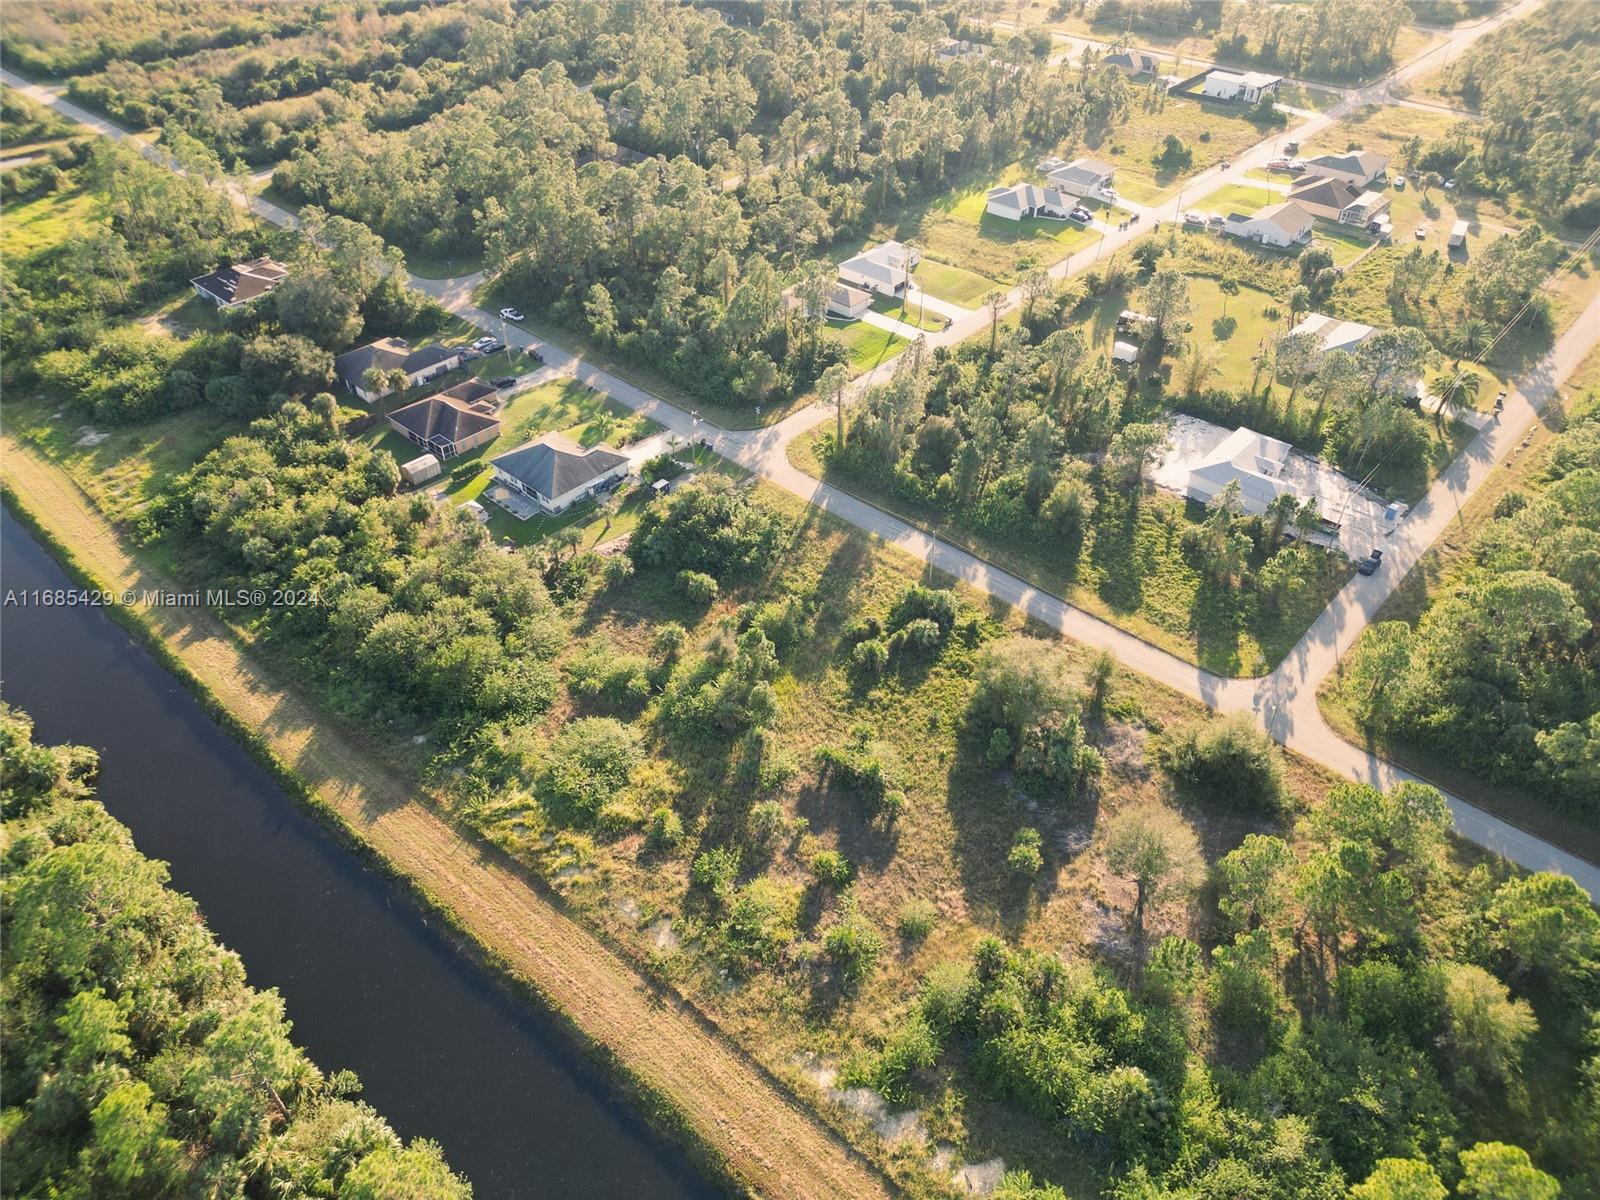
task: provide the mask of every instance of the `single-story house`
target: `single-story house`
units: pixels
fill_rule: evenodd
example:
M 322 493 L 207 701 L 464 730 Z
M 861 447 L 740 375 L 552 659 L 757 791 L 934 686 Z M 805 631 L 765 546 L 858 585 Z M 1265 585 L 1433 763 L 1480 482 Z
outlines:
M 462 348 L 445 346 L 437 343 L 414 349 L 401 338 L 384 338 L 340 355 L 334 360 L 335 376 L 362 400 L 370 403 L 392 393 L 395 389 L 387 384 L 373 387 L 367 372 L 399 370 L 405 374 L 407 387 L 412 387 L 459 367 L 462 361 Z
M 551 515 L 562 513 L 574 503 L 603 491 L 621 481 L 629 472 L 629 459 L 608 446 L 600 445 L 586 449 L 557 433 L 545 433 L 525 445 L 494 457 L 491 461 L 495 479 L 509 488 L 533 500 L 544 513 Z
M 1295 490 L 1283 476 L 1292 448 L 1290 444 L 1258 433 L 1241 426 L 1190 468 L 1185 491 L 1189 498 L 1208 504 L 1232 482 L 1239 482 L 1241 503 L 1246 514 L 1261 515 L 1278 496 Z
M 1288 198 L 1317 216 L 1333 221 L 1339 220 L 1341 213 L 1358 199 L 1358 191 L 1341 179 L 1322 176 L 1304 176 L 1290 187 Z
M 403 481 L 410 486 L 416 486 L 440 475 L 442 471 L 442 464 L 434 454 L 426 453 L 404 463 L 398 468 Z
M 1306 316 L 1290 331 L 1291 335 L 1314 335 L 1318 340 L 1323 353 L 1334 351 L 1352 351 L 1375 332 L 1374 327 L 1359 322 L 1343 320 L 1325 314 L 1313 313 Z
M 1239 100 L 1253 104 L 1259 102 L 1263 95 L 1276 94 L 1283 77 L 1257 72 L 1235 72 L 1218 69 L 1208 73 L 1202 87 L 1202 96 L 1225 101 Z
M 1390 209 L 1391 201 L 1387 195 L 1369 190 L 1361 193 L 1355 200 L 1339 213 L 1339 223 L 1364 227 Z
M 1366 189 L 1376 180 L 1384 176 L 1388 159 L 1383 155 L 1373 151 L 1359 150 L 1336 154 L 1326 154 L 1307 160 L 1306 175 L 1340 179 L 1355 188 Z
M 1108 54 L 1103 60 L 1104 65 L 1115 67 L 1125 75 L 1131 77 L 1156 74 L 1158 67 L 1158 61 L 1155 56 L 1143 51 L 1130 49 Z
M 936 52 L 936 56 L 942 61 L 953 61 L 957 59 L 973 55 L 980 55 L 988 49 L 986 45 L 960 39 L 946 39 Z
M 494 387 L 479 380 L 467 380 L 460 384 L 397 409 L 388 414 L 388 422 L 395 431 L 444 461 L 483 445 L 500 435 L 501 423 L 489 398 L 497 393 Z
M 1310 241 L 1314 223 L 1311 213 L 1293 201 L 1286 201 L 1262 208 L 1250 216 L 1234 213 L 1226 217 L 1225 232 L 1232 236 L 1280 248 L 1286 248 Z
M 839 276 L 846 283 L 886 296 L 901 296 L 909 289 L 911 273 L 920 260 L 920 252 L 909 248 L 899 241 L 890 240 L 862 252 L 842 263 L 839 268 Z
M 1051 186 L 1063 193 L 1078 197 L 1096 197 L 1112 191 L 1114 167 L 1101 161 L 1088 158 L 1079 158 L 1069 163 L 1056 167 L 1048 172 L 1048 181 Z
M 840 283 L 835 285 L 826 302 L 827 315 L 838 318 L 852 320 L 860 318 L 872 305 L 872 293 Z
M 1040 187 L 1030 183 L 1021 183 L 1008 187 L 995 187 L 987 193 L 986 212 L 1007 219 L 1017 221 L 1030 217 L 1044 217 L 1065 219 L 1075 205 L 1074 201 L 1057 189 Z
M 288 268 L 267 256 L 255 260 L 226 266 L 190 280 L 192 286 L 197 295 L 213 304 L 218 309 L 232 308 L 255 300 L 272 291 L 288 277 Z

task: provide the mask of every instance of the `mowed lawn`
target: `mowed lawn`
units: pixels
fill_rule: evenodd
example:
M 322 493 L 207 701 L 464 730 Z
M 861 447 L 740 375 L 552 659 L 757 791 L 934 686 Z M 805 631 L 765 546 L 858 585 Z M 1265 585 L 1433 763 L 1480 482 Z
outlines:
M 902 297 L 880 296 L 875 297 L 871 306 L 872 310 L 892 319 L 917 328 L 932 331 L 942 330 L 948 323 L 947 317 L 935 312 L 924 312 L 923 306 L 908 302 Z
M 1196 202 L 1196 207 L 1225 216 L 1233 212 L 1249 215 L 1264 207 L 1288 200 L 1287 193 L 1262 184 L 1234 183 L 1217 189 Z
M 1150 203 L 1174 193 L 1184 180 L 1258 142 L 1267 132 L 1243 117 L 1244 109 L 1191 98 L 1168 97 L 1164 104 L 1148 112 L 1137 106 L 1127 122 L 1079 146 L 1068 145 L 1057 151 L 1066 159 L 1087 153 L 1116 167 L 1115 186 L 1120 195 L 1139 203 Z M 1193 154 L 1190 167 L 1174 171 L 1159 170 L 1153 161 L 1169 133 L 1178 136 Z
M 999 286 L 996 280 L 924 256 L 914 272 L 915 283 L 933 297 L 955 304 L 974 309 L 980 306 L 984 295 Z
M 907 343 L 906 339 L 895 334 L 860 321 L 849 322 L 829 317 L 825 335 L 844 346 L 851 366 L 855 373 L 865 372 L 899 353 Z

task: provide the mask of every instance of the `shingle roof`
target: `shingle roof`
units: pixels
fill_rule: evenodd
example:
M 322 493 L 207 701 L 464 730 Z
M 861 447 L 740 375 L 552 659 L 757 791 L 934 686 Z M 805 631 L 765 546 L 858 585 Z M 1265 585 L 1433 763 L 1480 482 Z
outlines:
M 1356 190 L 1342 180 L 1326 176 L 1311 176 L 1296 183 L 1289 192 L 1290 199 L 1341 210 L 1356 199 Z
M 440 392 L 395 410 L 388 415 L 390 420 L 413 434 L 426 444 L 454 445 L 490 428 L 498 428 L 500 421 L 495 415 L 472 411 L 465 402 Z
M 1340 154 L 1325 154 L 1312 159 L 1308 162 L 1308 169 L 1313 170 L 1321 168 L 1338 170 L 1373 177 L 1384 170 L 1387 164 L 1387 157 L 1372 151 L 1361 150 Z
M 1086 185 L 1114 174 L 1114 167 L 1101 161 L 1087 158 L 1080 158 L 1050 172 L 1049 177 L 1052 183 L 1073 183 Z
M 251 300 L 268 293 L 287 277 L 288 269 L 267 256 L 254 260 L 222 267 L 208 274 L 191 279 L 191 284 L 213 296 L 223 303 L 237 303 Z
M 460 349 L 436 343 L 413 350 L 403 339 L 385 338 L 337 356 L 334 363 L 335 374 L 341 380 L 353 386 L 362 384 L 366 372 L 371 369 L 388 370 L 399 368 L 410 374 L 447 360 L 460 354 Z
M 1297 235 L 1312 224 L 1312 214 L 1292 200 L 1284 202 L 1261 209 L 1250 219 L 1270 224 L 1287 234 Z
M 492 459 L 492 465 L 521 482 L 547 501 L 552 501 L 582 487 L 627 461 L 626 457 L 603 445 L 585 449 L 559 434 L 547 433 L 529 443 Z

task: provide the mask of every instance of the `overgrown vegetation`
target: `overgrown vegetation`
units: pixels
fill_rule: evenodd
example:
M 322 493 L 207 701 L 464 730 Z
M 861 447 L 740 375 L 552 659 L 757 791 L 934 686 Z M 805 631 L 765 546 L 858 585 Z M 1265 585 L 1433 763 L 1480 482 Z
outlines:
M 215 942 L 192 901 L 168 887 L 166 865 L 141 856 L 126 829 L 93 797 L 98 759 L 88 747 L 36 745 L 27 716 L 0 704 L 0 804 L 5 818 L 4 971 L 0 1000 L 5 1015 L 3 1142 L 9 1195 L 160 1197 L 315 1195 L 357 1200 L 403 1195 L 434 1200 L 467 1200 L 472 1193 L 430 1141 L 403 1142 L 376 1111 L 358 1100 L 359 1083 L 348 1070 L 327 1077 L 293 1044 L 278 993 L 249 988 L 239 958 Z

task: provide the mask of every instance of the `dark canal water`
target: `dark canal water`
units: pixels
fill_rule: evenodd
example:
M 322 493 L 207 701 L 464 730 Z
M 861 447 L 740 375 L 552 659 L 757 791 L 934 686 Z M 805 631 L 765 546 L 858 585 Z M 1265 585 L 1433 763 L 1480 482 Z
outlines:
M 241 955 L 253 985 L 280 989 L 298 1041 L 324 1070 L 353 1068 L 365 1083 L 364 1095 L 405 1137 L 428 1136 L 441 1143 L 452 1166 L 472 1179 L 479 1200 L 519 1197 L 711 1197 L 717 1195 L 674 1146 L 653 1135 L 561 1033 L 535 1018 L 428 924 L 416 909 L 305 814 L 165 669 L 99 609 L 9 607 L 0 612 L 0 675 L 6 699 L 32 713 L 39 741 L 89 744 L 102 754 L 101 800 L 131 830 L 142 852 L 170 863 L 173 885 L 194 897 L 219 939 Z M 67 588 L 72 581 L 8 512 L 0 511 L 0 589 Z

